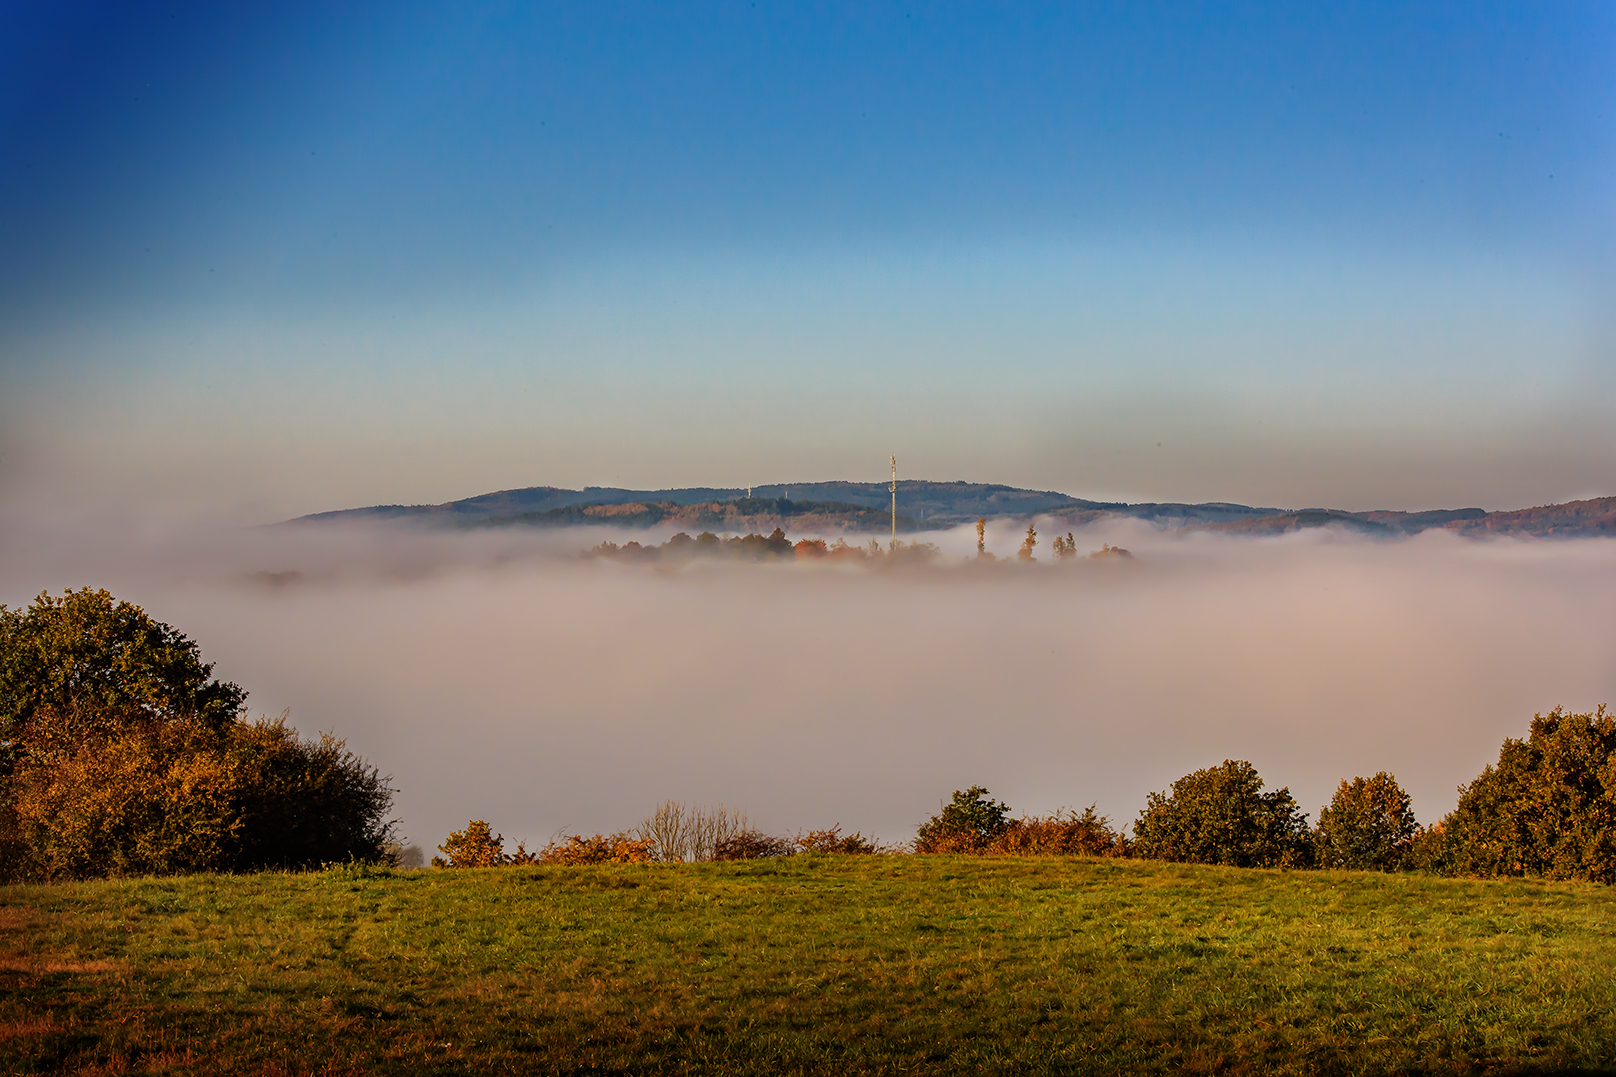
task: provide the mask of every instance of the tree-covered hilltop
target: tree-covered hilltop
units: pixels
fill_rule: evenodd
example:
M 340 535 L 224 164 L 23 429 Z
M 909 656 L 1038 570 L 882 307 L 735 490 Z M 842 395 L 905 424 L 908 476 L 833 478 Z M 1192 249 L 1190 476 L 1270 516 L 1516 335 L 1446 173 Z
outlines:
M 859 532 L 886 531 L 892 524 L 891 511 L 879 511 L 845 503 L 742 496 L 733 500 L 686 504 L 669 501 L 574 505 L 507 516 L 489 516 L 457 522 L 457 528 L 476 528 L 609 526 L 623 528 L 646 528 L 661 525 L 735 532 L 764 532 L 787 525 L 796 530 Z M 899 514 L 896 528 L 907 533 L 921 526 L 912 516 Z
M 450 527 L 499 519 L 556 526 L 568 517 L 562 510 L 584 507 L 671 505 L 689 508 L 719 503 L 769 502 L 834 505 L 838 513 L 868 511 L 890 521 L 892 494 L 888 481 L 869 483 L 832 481 L 759 485 L 751 488 L 678 488 L 646 490 L 595 487 L 573 490 L 545 486 L 499 491 L 439 504 L 423 505 L 381 505 L 316 513 L 288 522 L 298 524 L 357 522 L 411 523 L 431 527 Z M 1222 503 L 1157 505 L 1088 500 L 1053 491 L 1028 490 L 1001 484 L 899 479 L 897 496 L 901 530 L 907 517 L 915 528 L 947 528 L 985 518 L 1055 515 L 1076 524 L 1112 513 L 1154 520 L 1205 523 L 1276 515 L 1283 509 Z M 764 527 L 760 518 L 753 527 Z
M 1616 534 L 1616 496 L 1494 513 L 1481 508 L 1351 511 L 1319 507 L 1290 510 L 1223 502 L 1189 503 L 1130 503 L 1088 500 L 1053 491 L 1034 491 L 996 484 L 898 480 L 899 530 L 947 529 L 982 518 L 1027 520 L 1045 516 L 1060 528 L 1080 528 L 1107 518 L 1135 518 L 1163 530 L 1206 530 L 1244 536 L 1272 536 L 1315 527 L 1334 527 L 1375 537 L 1398 538 L 1437 528 L 1475 537 L 1498 534 L 1553 537 Z M 317 513 L 288 522 L 302 525 L 350 522 L 406 523 L 429 527 L 508 526 L 557 527 L 600 523 L 636 527 L 672 522 L 679 526 L 765 531 L 789 519 L 822 530 L 878 531 L 889 525 L 893 493 L 888 484 L 833 481 L 763 485 L 750 488 L 678 488 L 653 491 L 598 487 L 570 490 L 547 486 L 499 491 L 435 505 L 382 505 Z

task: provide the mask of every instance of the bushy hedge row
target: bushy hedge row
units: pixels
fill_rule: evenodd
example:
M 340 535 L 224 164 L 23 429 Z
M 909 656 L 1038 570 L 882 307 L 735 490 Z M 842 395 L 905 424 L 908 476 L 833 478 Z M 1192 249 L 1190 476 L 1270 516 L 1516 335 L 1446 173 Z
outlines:
M 452 832 L 439 849 L 445 856 L 432 858 L 433 867 L 473 868 L 545 864 L 574 865 L 613 863 L 644 863 L 653 859 L 653 843 L 648 839 L 626 833 L 590 836 L 574 835 L 559 842 L 553 842 L 537 852 L 528 852 L 520 841 L 514 853 L 504 853 L 503 835 L 494 833 L 486 820 L 471 820 L 464 831 Z
M 659 854 L 657 836 L 643 827 L 611 835 L 574 835 L 548 844 L 544 849 L 529 853 L 520 842 L 515 853 L 504 853 L 503 836 L 494 832 L 484 820 L 471 820 L 465 830 L 453 832 L 438 849 L 444 856 L 432 858 L 434 868 L 474 868 L 541 864 L 570 865 L 683 860 Z M 791 856 L 801 853 L 836 854 L 870 854 L 888 851 L 858 834 L 842 835 L 838 826 L 825 830 L 804 832 L 792 837 L 770 835 L 754 829 L 739 829 L 717 839 L 702 860 L 729 861 Z
M 1150 794 L 1128 840 L 1090 810 L 1082 816 L 1016 820 L 980 786 L 961 791 L 917 832 L 914 851 L 990 854 L 1074 852 L 1246 867 L 1311 867 L 1390 871 L 1409 870 L 1478 877 L 1526 875 L 1616 883 L 1616 721 L 1601 708 L 1594 713 L 1534 715 L 1527 740 L 1506 739 L 1497 762 L 1464 788 L 1454 812 L 1428 828 L 1418 826 L 1408 795 L 1389 772 L 1342 781 L 1313 828 L 1286 787 L 1265 793 L 1263 780 L 1249 762 L 1233 760 L 1184 776 L 1165 791 Z M 1072 833 L 1069 843 L 1032 841 L 1022 835 Z
M 1093 808 L 1019 819 L 980 785 L 958 792 L 919 828 L 911 848 L 915 854 L 1124 856 L 1226 866 L 1418 871 L 1467 876 L 1532 875 L 1616 883 L 1616 721 L 1601 708 L 1595 713 L 1534 715 L 1527 740 L 1506 740 L 1498 761 L 1462 790 L 1458 806 L 1444 820 L 1423 829 L 1415 820 L 1409 796 L 1389 772 L 1342 781 L 1313 828 L 1287 788 L 1269 791 L 1251 762 L 1232 760 L 1185 776 L 1149 798 L 1129 837 Z M 443 866 L 662 860 L 735 860 L 817 853 L 905 852 L 836 829 L 775 837 L 750 828 L 740 812 L 692 809 L 669 801 L 635 830 L 609 838 L 575 836 L 538 854 L 504 855 L 481 821 L 450 837 L 433 863 Z M 669 839 L 692 829 L 692 820 L 707 820 L 704 842 Z

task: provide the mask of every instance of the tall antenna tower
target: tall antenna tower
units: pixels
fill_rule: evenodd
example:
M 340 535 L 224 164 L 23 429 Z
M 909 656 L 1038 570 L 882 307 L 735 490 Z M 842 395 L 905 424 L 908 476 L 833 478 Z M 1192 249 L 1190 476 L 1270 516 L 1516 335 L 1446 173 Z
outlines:
M 895 454 L 891 460 L 892 472 L 890 488 L 892 496 L 892 513 L 891 517 L 892 527 L 890 548 L 895 549 L 896 543 L 896 498 L 897 484 Z

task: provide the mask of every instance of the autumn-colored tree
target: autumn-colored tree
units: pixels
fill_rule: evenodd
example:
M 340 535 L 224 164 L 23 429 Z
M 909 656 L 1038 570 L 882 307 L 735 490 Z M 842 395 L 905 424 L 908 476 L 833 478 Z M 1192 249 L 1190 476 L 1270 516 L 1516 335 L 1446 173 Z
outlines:
M 332 737 L 305 743 L 282 720 L 247 723 L 239 715 L 246 694 L 239 686 L 214 680 L 194 641 L 105 592 L 86 588 L 55 598 L 43 593 L 27 610 L 0 609 L 0 875 L 48 878 L 309 867 L 336 860 L 381 858 L 392 826 L 385 818 L 393 796 L 386 780 Z
M 1018 552 L 1018 556 L 1021 560 L 1030 562 L 1036 560 L 1033 551 L 1037 543 L 1037 534 L 1033 525 L 1029 524 L 1022 546 Z
M 499 866 L 507 862 L 507 858 L 503 851 L 503 835 L 494 834 L 486 821 L 473 819 L 464 831 L 452 832 L 438 848 L 445 857 L 433 857 L 431 862 L 434 867 L 475 868 Z
M 1408 795 L 1389 772 L 1380 772 L 1371 778 L 1358 777 L 1341 782 L 1330 804 L 1321 810 L 1314 836 L 1316 866 L 1365 870 L 1395 871 L 1403 867 L 1419 830 Z
M 982 557 L 986 554 L 985 543 L 985 530 L 986 522 L 985 518 L 979 518 L 976 523 L 977 545 L 977 549 L 978 557 Z
M 1594 713 L 1566 713 L 1558 708 L 1546 715 L 1534 715 L 1527 740 L 1506 739 L 1496 762 L 1462 790 L 1456 809 L 1444 820 L 1441 861 L 1455 874 L 1488 876 L 1533 875 L 1616 883 L 1616 721 L 1602 706 Z
M 973 785 L 967 790 L 954 792 L 951 801 L 918 828 L 914 850 L 918 853 L 949 852 L 978 852 L 1010 826 L 1009 807 L 990 798 L 988 789 Z

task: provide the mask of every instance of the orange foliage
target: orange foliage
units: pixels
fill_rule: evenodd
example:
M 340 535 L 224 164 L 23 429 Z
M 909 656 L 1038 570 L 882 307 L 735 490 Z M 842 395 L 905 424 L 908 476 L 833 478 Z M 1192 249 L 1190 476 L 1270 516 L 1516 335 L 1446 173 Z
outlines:
M 529 854 L 519 844 L 518 854 L 510 859 L 510 863 L 552 864 L 569 866 L 614 863 L 648 863 L 651 859 L 652 841 L 635 838 L 626 833 L 618 833 L 610 836 L 596 835 L 588 837 L 575 834 L 558 843 L 553 842 L 537 853 Z
M 1097 814 L 1092 805 L 1081 814 L 1072 811 L 1058 812 L 1050 816 L 1010 820 L 1004 830 L 993 836 L 985 836 L 969 829 L 928 835 L 925 841 L 916 843 L 916 853 L 1004 856 L 1128 856 L 1130 851 L 1127 839 L 1112 828 L 1108 818 Z
M 392 798 L 384 780 L 344 750 L 341 742 L 328 736 L 317 743 L 302 742 L 283 722 L 231 722 L 221 733 L 196 721 L 127 719 L 121 732 L 55 751 L 49 759 L 32 759 L 16 773 L 11 786 L 11 820 L 18 847 L 27 851 L 26 873 L 50 878 L 311 867 L 325 862 L 379 857 L 388 830 L 379 819 Z

